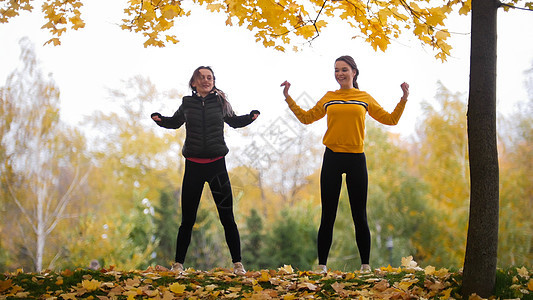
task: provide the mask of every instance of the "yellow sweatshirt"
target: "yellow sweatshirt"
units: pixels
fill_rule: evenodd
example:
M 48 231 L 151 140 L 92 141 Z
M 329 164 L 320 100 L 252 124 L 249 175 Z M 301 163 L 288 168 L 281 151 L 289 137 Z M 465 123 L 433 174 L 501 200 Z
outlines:
M 302 124 L 309 124 L 323 118 L 327 113 L 327 129 L 323 139 L 323 144 L 334 152 L 355 153 L 364 153 L 365 122 L 366 112 L 373 118 L 379 122 L 386 125 L 396 125 L 402 114 L 407 100 L 402 99 L 396 106 L 393 112 L 389 113 L 380 106 L 368 93 L 353 88 L 351 89 L 340 89 L 336 91 L 327 92 L 318 102 L 314 107 L 307 111 L 300 108 L 290 96 L 286 100 L 291 110 Z

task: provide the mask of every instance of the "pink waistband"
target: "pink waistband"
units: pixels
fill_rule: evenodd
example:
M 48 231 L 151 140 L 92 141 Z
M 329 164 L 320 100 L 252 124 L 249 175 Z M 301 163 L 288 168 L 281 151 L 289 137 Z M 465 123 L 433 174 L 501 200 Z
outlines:
M 224 157 L 225 156 L 219 156 L 221 157 L 211 158 L 196 158 L 192 157 L 186 158 L 188 160 L 197 163 L 205 164 L 213 162 L 218 160 Z

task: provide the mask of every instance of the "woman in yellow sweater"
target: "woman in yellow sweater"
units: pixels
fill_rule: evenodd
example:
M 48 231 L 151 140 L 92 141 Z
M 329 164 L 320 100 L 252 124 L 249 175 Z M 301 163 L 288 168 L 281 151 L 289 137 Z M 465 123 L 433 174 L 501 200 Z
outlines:
M 381 107 L 375 99 L 366 92 L 359 90 L 357 82 L 359 71 L 353 58 L 349 56 L 342 56 L 335 60 L 335 77 L 340 86 L 339 90 L 327 92 L 314 107 L 307 111 L 298 106 L 289 94 L 290 83 L 286 81 L 281 84 L 284 88 L 283 92 L 289 107 L 302 124 L 309 124 L 318 120 L 327 115 L 327 129 L 322 141 L 326 147 L 323 159 L 320 182 L 322 211 L 317 243 L 318 249 L 318 270 L 321 274 L 327 272 L 326 264 L 332 241 L 333 229 L 338 205 L 343 173 L 346 173 L 346 181 L 352 216 L 355 225 L 356 241 L 361 260 L 361 271 L 366 272 L 370 271 L 369 263 L 371 238 L 367 220 L 366 208 L 368 184 L 368 177 L 364 149 L 365 121 L 366 113 L 379 122 L 388 125 L 396 125 L 402 115 L 409 93 L 409 85 L 405 82 L 401 84 L 403 95 L 393 112 L 389 113 Z

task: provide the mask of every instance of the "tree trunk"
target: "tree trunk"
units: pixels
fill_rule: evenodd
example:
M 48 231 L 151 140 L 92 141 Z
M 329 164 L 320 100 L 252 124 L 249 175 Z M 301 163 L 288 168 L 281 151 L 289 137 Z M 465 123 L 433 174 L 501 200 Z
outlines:
M 493 294 L 495 284 L 497 257 L 499 205 L 499 175 L 497 151 L 496 124 L 496 47 L 497 26 L 496 25 L 498 1 L 494 0 L 472 0 L 470 82 L 467 119 L 471 189 L 470 202 L 470 211 L 466 250 L 464 264 L 462 293 L 466 300 L 470 294 L 475 293 L 482 297 L 488 297 Z

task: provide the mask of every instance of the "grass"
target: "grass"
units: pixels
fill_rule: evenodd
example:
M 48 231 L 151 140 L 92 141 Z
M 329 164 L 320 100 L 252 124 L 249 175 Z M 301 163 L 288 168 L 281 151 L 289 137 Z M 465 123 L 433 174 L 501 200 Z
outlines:
M 433 268 L 379 268 L 370 273 L 330 271 L 326 274 L 318 274 L 313 272 L 293 270 L 291 266 L 285 266 L 276 270 L 266 270 L 250 271 L 244 276 L 236 276 L 228 269 L 219 268 L 208 271 L 187 270 L 182 274 L 173 273 L 162 267 L 151 267 L 145 270 L 120 271 L 113 268 L 97 270 L 80 269 L 58 271 L 44 271 L 40 273 L 25 273 L 20 270 L 16 272 L 0 274 L 0 299 L 156 299 L 323 299 L 459 299 L 462 277 L 461 271 L 437 270 Z M 498 269 L 495 290 L 491 299 L 533 299 L 533 271 L 521 268 Z M 474 295 L 470 299 L 483 299 Z

